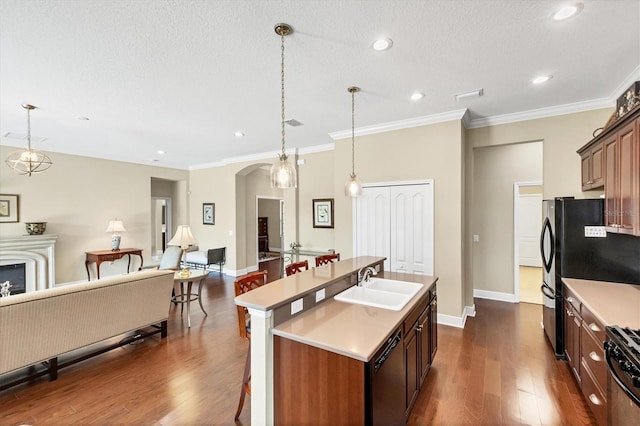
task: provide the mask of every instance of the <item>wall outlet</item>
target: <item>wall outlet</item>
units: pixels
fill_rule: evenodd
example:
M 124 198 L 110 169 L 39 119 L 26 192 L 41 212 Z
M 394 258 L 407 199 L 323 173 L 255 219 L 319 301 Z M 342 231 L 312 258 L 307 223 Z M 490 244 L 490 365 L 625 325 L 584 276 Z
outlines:
M 296 300 L 291 303 L 291 315 L 293 315 L 303 310 L 303 299 L 301 298 Z
M 585 237 L 589 237 L 606 238 L 606 228 L 603 226 L 585 226 L 584 229 L 584 235 Z
M 325 298 L 325 289 L 321 289 L 316 292 L 316 299 L 315 297 L 316 304 Z
M 475 234 L 473 236 L 473 242 L 477 243 L 478 241 L 479 243 L 480 239 L 479 235 Z

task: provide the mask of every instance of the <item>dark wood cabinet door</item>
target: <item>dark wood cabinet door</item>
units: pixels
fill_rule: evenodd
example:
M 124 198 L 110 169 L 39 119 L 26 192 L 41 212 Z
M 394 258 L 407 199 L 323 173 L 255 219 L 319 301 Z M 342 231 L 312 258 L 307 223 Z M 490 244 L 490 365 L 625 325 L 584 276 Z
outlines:
M 633 234 L 634 228 L 634 220 L 639 212 L 635 211 L 634 200 L 638 198 L 637 190 L 634 194 L 634 188 L 635 184 L 634 179 L 637 169 L 634 168 L 636 161 L 634 154 L 637 135 L 635 128 L 635 121 L 622 128 L 618 133 L 619 157 L 619 175 L 619 219 L 618 217 L 619 232 Z
M 428 305 L 425 311 L 420 318 L 418 322 L 419 353 L 419 373 L 420 375 L 419 382 L 421 386 L 429 371 L 431 359 L 430 344 L 430 331 L 431 309 Z
M 619 180 L 617 174 L 619 170 L 619 165 L 617 135 L 614 134 L 604 141 L 605 165 L 605 226 L 616 229 L 619 209 L 618 203 L 619 197 L 619 188 L 618 190 Z
M 581 319 L 571 304 L 565 301 L 564 308 L 564 312 L 565 344 L 565 355 L 573 373 L 579 383 L 581 382 L 580 369 L 580 337 Z
M 419 390 L 418 353 L 418 339 L 416 329 L 412 328 L 405 336 L 405 342 L 404 347 L 405 351 L 406 379 L 406 414 L 409 415 L 414 402 L 417 398 Z
M 429 339 L 430 337 L 430 363 L 433 364 L 437 350 L 437 338 L 438 334 L 437 329 L 437 297 L 434 297 L 431 302 L 430 328 Z
M 590 166 L 591 188 L 598 188 L 604 186 L 604 148 L 602 144 L 598 144 L 596 147 L 592 148 L 590 158 Z

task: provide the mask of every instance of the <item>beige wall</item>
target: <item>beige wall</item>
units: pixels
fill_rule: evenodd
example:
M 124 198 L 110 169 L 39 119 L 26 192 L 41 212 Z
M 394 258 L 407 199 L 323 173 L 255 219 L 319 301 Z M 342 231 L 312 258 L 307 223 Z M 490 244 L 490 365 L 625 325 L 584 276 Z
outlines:
M 542 166 L 543 147 L 541 141 L 528 143 L 484 147 L 474 149 L 474 172 L 472 215 L 472 234 L 479 235 L 479 242 L 473 242 L 473 280 L 475 289 L 514 294 L 514 183 L 542 181 Z
M 364 136 L 356 138 L 356 172 L 363 183 L 403 181 L 434 179 L 434 272 L 438 277 L 439 313 L 460 317 L 463 310 L 463 263 L 462 258 L 463 224 L 463 128 L 460 120 L 443 123 Z M 335 231 L 335 249 L 341 252 L 345 258 L 352 256 L 352 199 L 343 196 L 344 184 L 351 170 L 351 147 L 349 138 L 336 142 L 334 161 L 334 181 L 336 226 Z
M 151 259 L 151 181 L 153 177 L 186 182 L 189 172 L 179 170 L 111 161 L 56 153 L 50 153 L 54 165 L 45 172 L 28 177 L 14 174 L 4 163 L 0 166 L 0 194 L 18 194 L 20 198 L 20 214 L 19 223 L 0 223 L 0 235 L 4 237 L 25 235 L 25 222 L 38 221 L 47 221 L 46 234 L 58 235 L 56 247 L 56 283 L 87 279 L 84 263 L 86 251 L 111 249 L 110 234 L 105 232 L 109 220 L 117 217 L 122 220 L 127 231 L 122 234 L 121 248 L 142 248 L 146 263 Z M 125 273 L 126 259 L 111 263 L 102 263 L 101 276 Z M 0 157 L 4 158 L 16 148 L 1 146 Z M 132 267 L 137 268 L 140 262 L 134 256 Z M 177 201 L 186 206 L 186 198 Z

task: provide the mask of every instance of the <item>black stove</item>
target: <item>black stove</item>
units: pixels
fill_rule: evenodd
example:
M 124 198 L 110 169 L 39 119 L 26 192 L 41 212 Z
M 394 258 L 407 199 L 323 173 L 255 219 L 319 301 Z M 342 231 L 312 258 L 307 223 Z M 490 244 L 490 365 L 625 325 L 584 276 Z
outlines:
M 606 327 L 607 340 L 605 343 L 605 347 L 607 363 L 611 376 L 623 391 L 636 405 L 640 407 L 640 330 L 634 330 L 617 326 Z

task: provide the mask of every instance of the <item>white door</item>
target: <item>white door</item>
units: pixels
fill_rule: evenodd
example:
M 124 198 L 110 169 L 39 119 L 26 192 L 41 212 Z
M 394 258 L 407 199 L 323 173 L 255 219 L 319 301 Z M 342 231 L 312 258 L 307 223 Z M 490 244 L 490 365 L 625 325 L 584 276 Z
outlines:
M 539 248 L 539 240 L 540 230 L 542 226 L 542 194 L 526 194 L 519 197 L 518 214 L 519 261 L 521 266 L 542 267 Z
M 405 185 L 363 188 L 363 195 L 357 199 L 354 232 L 355 247 L 354 252 L 356 256 L 383 256 L 387 258 L 384 265 L 385 270 L 420 274 L 433 275 L 433 184 L 421 184 L 419 185 Z
M 390 192 L 388 187 L 374 187 L 370 188 L 363 188 L 363 195 L 357 199 L 356 209 L 355 244 L 355 250 L 356 256 L 378 256 L 387 258 L 384 263 L 384 270 L 390 270 Z
M 391 210 L 390 214 L 391 220 L 391 271 L 399 271 L 422 275 L 433 275 L 433 201 L 432 185 L 412 185 L 391 187 Z

